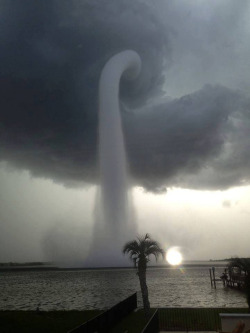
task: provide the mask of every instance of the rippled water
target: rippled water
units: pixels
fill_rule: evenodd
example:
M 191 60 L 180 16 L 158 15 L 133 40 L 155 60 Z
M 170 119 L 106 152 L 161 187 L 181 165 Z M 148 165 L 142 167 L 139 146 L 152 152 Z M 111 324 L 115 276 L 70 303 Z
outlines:
M 140 289 L 138 279 L 134 269 L 120 269 L 118 270 L 55 271 L 46 271 L 38 272 L 34 271 L 24 272 L 0 272 L 0 310 L 34 310 L 39 306 L 41 310 L 66 310 L 75 309 L 79 310 L 88 309 L 104 309 L 109 307 L 120 301 Z M 149 289 L 150 302 L 152 307 L 247 307 L 243 292 L 223 287 L 221 283 L 219 283 L 216 290 L 211 288 L 208 267 L 184 268 L 183 269 L 163 268 L 149 268 L 147 274 L 147 281 Z M 223 269 L 216 269 L 218 277 Z M 140 294 L 139 292 L 139 306 L 141 305 Z

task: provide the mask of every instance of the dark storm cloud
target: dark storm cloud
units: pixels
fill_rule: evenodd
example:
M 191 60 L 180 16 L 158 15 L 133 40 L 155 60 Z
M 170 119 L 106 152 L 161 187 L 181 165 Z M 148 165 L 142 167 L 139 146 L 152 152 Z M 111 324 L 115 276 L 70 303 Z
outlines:
M 173 32 L 159 16 L 159 8 L 154 8 L 149 1 L 129 1 L 125 0 L 99 1 L 9 1 L 1 1 L 0 54 L 0 98 L 1 102 L 0 121 L 0 160 L 6 160 L 17 167 L 30 170 L 32 174 L 53 179 L 68 184 L 81 182 L 98 183 L 97 150 L 97 133 L 98 83 L 101 70 L 105 63 L 112 55 L 125 49 L 133 49 L 141 55 L 143 67 L 140 77 L 132 84 L 122 83 L 122 99 L 126 109 L 137 108 L 132 112 L 123 112 L 124 126 L 130 169 L 135 184 L 140 184 L 149 190 L 160 191 L 164 186 L 185 185 L 196 187 L 208 186 L 214 181 L 213 187 L 227 187 L 243 181 L 247 182 L 249 175 L 247 166 L 249 159 L 247 136 L 250 131 L 250 126 L 244 120 L 248 111 L 246 99 L 238 92 L 218 86 L 206 86 L 195 93 L 177 99 L 154 103 L 154 95 L 159 97 L 162 92 L 166 70 L 173 60 L 169 33 L 173 37 Z M 205 167 L 212 169 L 211 175 L 201 176 L 200 181 L 193 182 L 192 175 L 201 172 Z M 214 177 L 216 167 L 222 175 Z M 245 135 L 237 132 L 243 125 Z M 240 160 L 244 156 L 244 165 Z M 245 140 L 241 145 L 242 135 Z M 236 153 L 237 162 L 233 160 Z
M 0 97 L 1 101 L 1 158 L 11 161 L 18 166 L 30 169 L 34 174 L 51 177 L 62 181 L 73 180 L 87 180 L 94 181 L 96 174 L 97 120 L 97 105 L 98 83 L 101 69 L 110 56 L 124 49 L 131 48 L 139 52 L 143 59 L 144 69 L 141 80 L 137 86 L 137 95 L 148 95 L 162 83 L 162 64 L 164 60 L 161 53 L 167 49 L 166 36 L 160 32 L 161 26 L 147 6 L 131 1 L 128 7 L 128 1 L 71 1 L 49 1 L 38 2 L 25 1 L 19 2 L 2 1 L 1 53 L 0 57 L 1 69 Z
M 241 176 L 249 177 L 248 167 L 249 163 L 249 141 L 250 125 L 246 118 L 246 113 L 249 109 L 249 102 L 242 94 L 220 86 L 207 86 L 195 93 L 155 106 L 153 110 L 136 114 L 132 117 L 127 116 L 125 123 L 130 130 L 127 138 L 129 155 L 131 159 L 131 166 L 137 180 L 147 188 L 154 190 L 164 190 L 163 183 L 167 186 L 181 186 L 197 188 L 226 188 L 241 183 Z M 203 170 L 210 170 L 211 174 L 202 175 Z

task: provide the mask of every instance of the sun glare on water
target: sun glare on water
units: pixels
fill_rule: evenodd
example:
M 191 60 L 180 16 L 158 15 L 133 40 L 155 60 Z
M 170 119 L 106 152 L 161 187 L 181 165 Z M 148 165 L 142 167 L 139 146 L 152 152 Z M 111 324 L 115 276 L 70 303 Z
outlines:
M 169 264 L 175 266 L 180 265 L 182 262 L 182 256 L 180 252 L 175 248 L 171 248 L 167 251 L 166 255 L 166 259 Z

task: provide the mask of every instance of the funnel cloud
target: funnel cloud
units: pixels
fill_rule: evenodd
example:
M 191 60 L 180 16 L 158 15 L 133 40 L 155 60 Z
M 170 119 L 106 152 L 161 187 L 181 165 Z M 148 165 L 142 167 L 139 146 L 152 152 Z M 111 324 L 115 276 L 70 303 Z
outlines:
M 168 186 L 187 186 L 195 188 L 213 188 L 222 189 L 248 182 L 249 172 L 246 166 L 250 159 L 245 138 L 250 130 L 248 119 L 249 98 L 245 89 L 249 82 L 235 58 L 235 67 L 240 73 L 241 86 L 237 82 L 237 74 L 230 81 L 222 63 L 222 56 L 232 72 L 234 65 L 225 52 L 226 48 L 234 52 L 237 47 L 236 38 L 241 35 L 242 44 L 245 34 L 240 19 L 247 10 L 245 2 L 237 5 L 237 10 L 230 13 L 239 25 L 234 30 L 234 40 L 229 40 L 230 32 L 224 35 L 226 27 L 230 29 L 228 2 L 220 1 L 213 4 L 208 11 L 201 26 L 201 31 L 207 39 L 204 44 L 199 35 L 194 41 L 191 21 L 198 24 L 198 11 L 202 9 L 190 2 L 190 8 L 183 4 L 160 2 L 154 6 L 148 1 L 111 1 L 107 2 L 91 1 L 44 1 L 40 4 L 24 1 L 20 4 L 5 0 L 1 5 L 2 24 L 1 33 L 1 78 L 0 82 L 1 102 L 1 117 L 0 130 L 1 146 L 0 159 L 6 161 L 17 168 L 29 170 L 34 176 L 45 177 L 68 186 L 82 186 L 86 184 L 99 184 L 100 178 L 97 160 L 98 152 L 98 84 L 102 67 L 113 55 L 127 49 L 134 49 L 142 58 L 142 69 L 138 78 L 132 83 L 122 82 L 121 95 L 122 114 L 129 166 L 134 185 L 139 185 L 150 191 L 158 192 Z M 204 77 L 196 76 L 183 84 L 192 68 L 188 57 L 184 58 L 181 45 L 189 50 L 193 60 L 206 57 L 211 71 L 204 70 Z M 210 22 L 218 31 L 220 38 L 226 38 L 227 45 L 219 45 L 217 40 L 212 39 L 217 33 L 209 30 Z M 180 93 L 174 84 L 181 72 Z M 245 46 L 242 50 L 242 57 L 247 57 L 248 50 Z M 209 53 L 201 47 L 209 42 Z M 219 20 L 226 6 L 223 24 Z M 216 66 L 217 62 L 221 64 L 219 72 Z M 198 180 L 193 181 L 194 171 Z M 191 43 L 187 46 L 184 37 Z M 196 66 L 201 68 L 200 59 Z M 173 17 L 180 20 L 173 23 Z M 161 11 L 167 16 L 163 19 Z M 180 64 L 180 71 L 175 71 Z
M 99 86 L 99 152 L 101 179 L 100 197 L 97 197 L 96 210 L 97 214 L 92 249 L 91 247 L 88 260 L 87 265 L 93 265 L 93 261 L 97 265 L 109 266 L 110 262 L 120 266 L 122 262 L 120 250 L 125 242 L 133 236 L 137 229 L 132 212 L 131 201 L 129 197 L 129 190 L 127 164 L 124 140 L 120 113 L 119 100 L 119 92 L 120 80 L 123 75 L 128 80 L 134 80 L 138 75 L 141 68 L 141 62 L 140 58 L 136 52 L 130 50 L 126 50 L 114 56 L 107 62 L 102 71 Z M 105 254 L 102 252 L 105 247 Z
M 30 231 L 38 236 L 32 239 L 32 243 L 39 243 L 43 238 L 45 251 L 59 253 L 67 232 L 61 232 L 61 237 L 56 237 L 70 194 L 80 199 L 79 190 L 86 193 L 81 208 L 84 223 L 89 227 L 86 238 L 91 238 L 93 227 L 93 210 L 97 221 L 103 197 L 100 187 L 103 181 L 103 172 L 99 162 L 99 84 L 103 67 L 114 56 L 126 50 L 134 50 L 141 59 L 141 70 L 134 80 L 121 79 L 119 94 L 119 106 L 126 157 L 127 187 L 132 189 L 137 207 L 139 232 L 152 232 L 152 237 L 156 237 L 151 222 L 162 209 L 150 208 L 156 197 L 164 208 L 161 198 L 167 193 L 169 201 L 174 188 L 201 191 L 206 199 L 206 191 L 213 191 L 214 195 L 220 191 L 229 191 L 227 195 L 218 198 L 220 210 L 216 216 L 238 217 L 244 220 L 241 231 L 248 226 L 244 219 L 249 214 L 245 200 L 234 196 L 230 191 L 239 187 L 243 188 L 250 185 L 250 151 L 249 147 L 250 127 L 250 48 L 249 44 L 250 18 L 250 5 L 249 1 L 217 0 L 204 1 L 188 0 L 158 1 L 144 0 L 72 0 L 14 1 L 2 0 L 0 4 L 0 101 L 0 183 L 1 187 L 0 242 L 0 252 L 6 254 L 10 237 L 16 253 L 21 253 L 25 246 L 25 235 Z M 159 239 L 171 239 L 171 246 L 194 244 L 192 234 L 187 237 L 185 217 L 178 220 L 173 212 L 173 226 L 166 228 L 167 216 L 156 217 L 156 230 L 162 230 Z M 83 252 L 85 257 L 89 247 L 89 240 L 74 248 Z M 52 193 L 57 193 L 58 201 L 52 199 L 53 205 L 43 206 L 42 201 L 52 197 Z M 206 226 L 205 222 L 193 232 L 200 237 Z M 43 196 L 38 195 L 37 205 L 31 187 L 36 193 L 41 186 Z M 179 238 L 174 242 L 175 229 L 174 224 L 179 224 Z M 28 188 L 30 200 L 36 208 L 35 212 L 29 204 L 28 196 L 22 190 Z M 74 216 L 77 222 L 72 239 L 78 234 L 79 220 Z M 229 232 L 227 244 L 232 244 L 230 237 L 235 231 Z M 193 216 L 186 211 L 183 205 L 183 216 Z M 97 188 L 98 193 L 95 200 L 91 194 Z M 229 229 L 221 221 L 221 230 Z M 166 214 L 170 214 L 172 207 L 170 203 Z M 57 256 L 62 259 L 67 249 Z M 58 217 L 58 206 L 63 213 Z M 201 214 L 197 220 L 206 218 Z M 231 210 L 238 213 L 230 215 Z M 24 207 L 31 207 L 26 212 Z

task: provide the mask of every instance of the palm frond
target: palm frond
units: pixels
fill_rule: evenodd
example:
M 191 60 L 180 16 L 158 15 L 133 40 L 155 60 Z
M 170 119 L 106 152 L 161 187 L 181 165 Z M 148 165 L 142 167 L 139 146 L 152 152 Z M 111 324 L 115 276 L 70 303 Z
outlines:
M 139 249 L 138 242 L 135 240 L 131 241 L 130 241 L 126 243 L 123 247 L 122 253 L 123 251 L 124 255 L 125 253 L 129 253 L 131 251 L 138 251 Z
M 164 259 L 165 253 L 165 252 L 161 247 L 160 249 L 159 245 L 152 245 L 147 249 L 146 254 L 149 258 L 150 255 L 153 255 L 155 257 L 156 261 L 158 260 L 159 256 L 162 256 Z
M 129 255 L 129 258 L 135 262 L 148 262 L 150 257 L 148 256 L 153 255 L 157 261 L 160 255 L 164 258 L 165 252 L 160 246 L 158 242 L 151 239 L 148 233 L 144 236 L 137 236 L 137 240 L 130 241 L 125 244 L 123 248 L 123 253 Z

